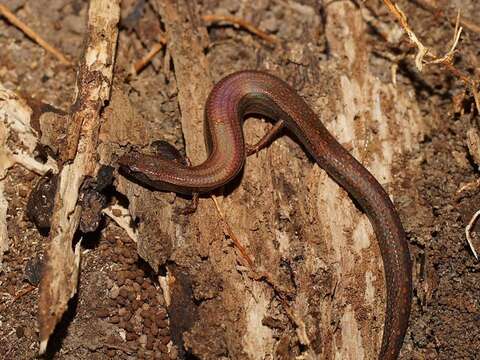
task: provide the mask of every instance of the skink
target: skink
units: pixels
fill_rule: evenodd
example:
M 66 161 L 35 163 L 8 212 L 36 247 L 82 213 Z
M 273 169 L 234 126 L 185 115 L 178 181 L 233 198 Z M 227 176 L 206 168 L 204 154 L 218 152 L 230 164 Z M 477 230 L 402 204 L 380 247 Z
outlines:
M 205 138 L 209 155 L 206 161 L 196 166 L 189 166 L 167 157 L 143 155 L 137 152 L 129 152 L 118 160 L 123 171 L 134 178 L 159 190 L 188 194 L 209 192 L 227 183 L 237 175 L 244 165 L 246 154 L 242 125 L 243 119 L 250 114 L 258 114 L 278 121 L 273 131 L 258 144 L 257 149 L 266 145 L 268 139 L 283 126 L 287 127 L 303 145 L 320 166 L 355 199 L 366 214 L 373 226 L 383 259 L 387 295 L 386 300 L 386 310 L 382 343 L 378 359 L 391 360 L 397 359 L 406 333 L 410 313 L 412 289 L 410 254 L 402 225 L 395 209 L 386 192 L 373 176 L 347 151 L 340 145 L 322 124 L 317 116 L 293 88 L 275 76 L 260 71 L 240 71 L 227 76 L 214 87 L 207 100 L 205 115 Z

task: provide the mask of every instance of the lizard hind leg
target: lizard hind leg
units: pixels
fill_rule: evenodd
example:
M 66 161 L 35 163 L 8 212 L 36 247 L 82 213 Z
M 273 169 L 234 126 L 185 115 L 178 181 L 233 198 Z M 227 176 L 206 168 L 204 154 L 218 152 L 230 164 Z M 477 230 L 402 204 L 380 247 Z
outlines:
M 252 145 L 247 143 L 245 146 L 245 151 L 247 157 L 257 153 L 262 149 L 270 144 L 272 141 L 285 126 L 284 120 L 278 120 L 273 127 L 268 130 L 258 142 Z

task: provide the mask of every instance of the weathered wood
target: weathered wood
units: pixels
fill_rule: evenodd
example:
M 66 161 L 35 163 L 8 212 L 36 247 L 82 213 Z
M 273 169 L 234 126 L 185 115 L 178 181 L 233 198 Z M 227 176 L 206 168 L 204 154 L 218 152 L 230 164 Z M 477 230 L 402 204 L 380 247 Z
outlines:
M 78 202 L 80 188 L 87 177 L 93 177 L 98 169 L 97 154 L 98 135 L 100 124 L 100 112 L 109 98 L 114 66 L 120 9 L 119 0 L 91 0 L 88 14 L 88 29 L 86 50 L 80 63 L 77 79 L 77 94 L 75 110 L 68 118 L 68 125 L 66 146 L 61 151 L 61 157 L 65 162 L 61 170 L 51 223 L 50 240 L 40 287 L 39 313 L 38 317 L 40 333 L 40 353 L 45 353 L 49 338 L 68 306 L 69 300 L 76 294 L 80 261 L 80 241 L 72 251 L 72 241 L 80 221 L 80 209 Z

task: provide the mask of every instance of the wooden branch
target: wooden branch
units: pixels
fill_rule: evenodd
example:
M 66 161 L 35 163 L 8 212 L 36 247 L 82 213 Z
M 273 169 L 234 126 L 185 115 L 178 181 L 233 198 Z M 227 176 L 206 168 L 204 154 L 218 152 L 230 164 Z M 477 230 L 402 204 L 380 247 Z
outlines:
M 34 41 L 59 60 L 62 64 L 70 66 L 72 65 L 72 62 L 65 57 L 60 51 L 51 45 L 32 29 L 27 25 L 19 19 L 4 5 L 0 4 L 0 15 L 3 15 L 8 21 L 19 29 L 27 36 Z
M 248 21 L 237 17 L 232 16 L 218 15 L 205 15 L 201 17 L 205 22 L 210 23 L 223 22 L 232 24 L 245 29 L 253 34 L 257 35 L 257 36 L 271 44 L 276 45 L 280 43 L 278 38 L 267 33 L 258 28 Z
M 88 15 L 88 36 L 86 50 L 81 61 L 77 79 L 77 96 L 75 110 L 70 116 L 67 143 L 62 155 L 65 162 L 60 175 L 51 224 L 50 239 L 43 275 L 40 286 L 40 299 L 39 303 L 40 353 L 45 353 L 50 336 L 67 308 L 69 300 L 76 294 L 80 260 L 80 241 L 75 247 L 75 251 L 72 251 L 72 240 L 77 229 L 81 210 L 77 203 L 79 190 L 87 176 L 94 176 L 97 170 L 97 148 L 101 109 L 109 98 L 114 64 L 120 12 L 119 0 L 91 0 Z

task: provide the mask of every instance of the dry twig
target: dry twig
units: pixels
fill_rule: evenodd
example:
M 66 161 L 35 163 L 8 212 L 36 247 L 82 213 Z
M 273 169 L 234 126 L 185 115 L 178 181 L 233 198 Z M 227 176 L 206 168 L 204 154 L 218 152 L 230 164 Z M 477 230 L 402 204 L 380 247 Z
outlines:
M 455 20 L 452 19 L 444 14 L 443 10 L 424 0 L 409 0 L 411 1 L 419 6 L 423 9 L 431 13 L 435 16 L 440 16 L 444 18 L 449 21 L 453 25 L 455 25 Z M 460 25 L 464 27 L 464 28 L 473 32 L 480 33 L 480 26 L 472 21 L 467 19 L 460 19 Z
M 167 41 L 165 37 L 161 37 L 160 42 L 154 44 L 146 55 L 132 65 L 132 75 L 136 75 L 147 66 L 150 62 L 161 49 L 166 45 Z
M 270 35 L 256 27 L 251 23 L 243 19 L 231 16 L 219 15 L 205 15 L 201 18 L 206 22 L 212 23 L 215 22 L 224 22 L 232 24 L 240 27 L 256 35 L 266 41 L 274 45 L 279 43 L 278 38 Z
M 451 49 L 443 57 L 439 58 L 432 53 L 431 50 L 424 46 L 410 27 L 406 16 L 400 8 L 389 0 L 384 0 L 385 4 L 389 10 L 397 19 L 404 30 L 407 34 L 409 38 L 418 48 L 418 52 L 415 58 L 415 63 L 418 70 L 422 72 L 424 62 L 428 64 L 429 63 L 451 63 L 452 58 L 462 30 L 462 28 L 457 26 L 455 31 L 454 40 Z M 424 58 L 428 55 L 434 59 L 430 62 L 425 61 Z M 457 19 L 457 24 L 458 26 L 458 20 L 459 16 Z
M 24 34 L 30 38 L 58 59 L 62 64 L 70 66 L 72 65 L 72 62 L 65 57 L 61 52 L 48 43 L 39 35 L 32 29 L 27 25 L 19 19 L 4 5 L 0 4 L 0 15 L 2 15 L 12 24 L 21 30 Z
M 396 17 L 400 24 L 407 34 L 410 39 L 418 48 L 418 52 L 415 59 L 416 66 L 420 72 L 423 68 L 423 64 L 441 64 L 452 74 L 463 81 L 471 89 L 477 109 L 480 113 L 480 98 L 477 90 L 478 82 L 467 75 L 463 73 L 452 64 L 453 57 L 456 51 L 455 49 L 458 43 L 461 33 L 463 29 L 460 25 L 461 22 L 459 13 L 457 16 L 454 35 L 451 48 L 444 56 L 440 57 L 433 54 L 431 50 L 424 46 L 410 27 L 406 16 L 400 8 L 390 0 L 383 0 L 390 12 Z M 428 56 L 433 60 L 427 61 L 423 59 Z
M 390 0 L 383 0 L 390 12 L 395 15 L 403 29 L 405 30 L 411 40 L 419 49 L 415 60 L 417 68 L 422 71 L 423 64 L 442 64 L 452 74 L 463 81 L 471 89 L 476 105 L 477 111 L 480 112 L 480 98 L 477 90 L 478 82 L 462 72 L 452 64 L 453 56 L 461 34 L 462 30 L 460 17 L 460 13 L 458 13 L 455 24 L 455 30 L 451 48 L 443 57 L 438 57 L 422 44 L 415 34 L 411 29 L 408 24 L 407 18 L 400 8 Z M 465 229 L 465 233 L 469 246 L 478 261 L 478 256 L 471 237 L 471 229 L 480 215 L 480 209 L 473 216 Z M 434 60 L 429 61 L 425 61 L 424 57 L 428 55 Z
M 474 245 L 473 246 L 473 241 L 471 235 L 471 228 L 473 227 L 477 220 L 480 215 L 480 210 L 478 210 L 472 217 L 469 222 L 465 229 L 465 234 L 470 248 L 475 258 L 478 260 L 478 255 Z
M 224 231 L 225 235 L 229 236 L 232 241 L 239 251 L 241 255 L 247 263 L 251 271 L 256 271 L 255 268 L 254 263 L 244 246 L 241 243 L 229 224 L 226 220 L 225 216 L 217 200 L 216 196 L 212 195 L 211 197 L 215 205 L 216 209 L 224 224 Z
M 36 289 L 38 288 L 32 285 L 27 285 L 27 286 L 14 296 L 14 297 L 11 302 L 7 304 L 6 308 L 10 307 L 13 304 L 24 296 Z M 3 310 L 5 310 L 4 308 Z

